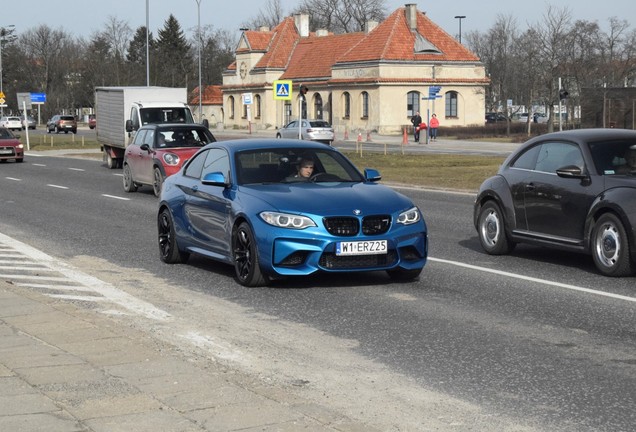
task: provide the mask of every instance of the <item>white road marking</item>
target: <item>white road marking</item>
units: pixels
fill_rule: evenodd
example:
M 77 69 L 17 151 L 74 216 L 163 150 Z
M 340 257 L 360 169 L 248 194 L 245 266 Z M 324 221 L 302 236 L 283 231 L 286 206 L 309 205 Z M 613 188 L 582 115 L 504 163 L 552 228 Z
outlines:
M 9 177 L 4 177 L 8 180 L 17 181 L 22 181 L 22 179 L 15 178 Z
M 46 164 L 33 163 L 32 165 L 35 166 L 46 167 Z
M 172 317 L 168 313 L 147 302 L 132 296 L 118 289 L 107 283 L 73 268 L 69 265 L 54 258 L 34 248 L 5 235 L 0 232 L 0 246 L 6 246 L 21 254 L 36 263 L 62 275 L 64 277 L 44 277 L 36 275 L 3 273 L 0 278 L 10 281 L 15 280 L 17 285 L 23 283 L 35 282 L 41 285 L 46 285 L 48 289 L 54 290 L 68 285 L 49 284 L 45 282 L 61 282 L 66 283 L 75 282 L 82 286 L 86 292 L 99 295 L 100 297 L 94 295 L 86 296 L 71 296 L 56 294 L 44 294 L 53 297 L 63 299 L 72 300 L 109 302 L 114 303 L 137 314 L 154 320 L 165 321 Z M 0 251 L 6 251 L 6 247 L 0 247 Z M 10 270 L 3 266 L 3 272 Z M 35 272 L 41 269 L 28 269 Z
M 69 189 L 69 188 L 64 186 L 51 184 L 48 184 L 46 185 L 54 188 L 65 189 Z
M 636 302 L 636 298 L 622 295 L 595 290 L 574 285 L 537 278 L 499 270 L 492 269 L 454 261 L 429 257 L 430 261 L 448 264 L 479 271 L 532 282 L 571 290 L 591 294 L 622 300 L 633 302 Z
M 74 168 L 67 168 L 70 170 L 83 172 L 85 171 L 84 169 Z
M 115 196 L 107 194 L 102 194 L 102 196 L 109 198 L 111 198 L 121 200 L 130 200 L 130 198 Z

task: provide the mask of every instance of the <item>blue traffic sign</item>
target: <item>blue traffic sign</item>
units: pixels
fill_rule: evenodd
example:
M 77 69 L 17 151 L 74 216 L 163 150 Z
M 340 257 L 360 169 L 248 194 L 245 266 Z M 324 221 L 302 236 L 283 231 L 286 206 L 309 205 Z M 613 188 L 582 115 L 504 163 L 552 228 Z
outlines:
M 31 103 L 45 103 L 46 101 L 46 94 L 44 93 L 30 93 Z

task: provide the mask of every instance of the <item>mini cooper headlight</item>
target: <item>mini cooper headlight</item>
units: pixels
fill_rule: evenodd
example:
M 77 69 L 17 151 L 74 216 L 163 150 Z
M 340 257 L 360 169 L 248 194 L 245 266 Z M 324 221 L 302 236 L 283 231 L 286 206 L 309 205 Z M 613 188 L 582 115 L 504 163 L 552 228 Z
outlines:
M 180 157 L 175 154 L 170 153 L 166 153 L 163 155 L 163 159 L 166 164 L 169 165 L 175 166 L 179 164 Z
M 420 211 L 416 206 L 410 209 L 401 213 L 400 214 L 397 219 L 397 223 L 408 225 L 418 222 L 420 219 Z
M 308 217 L 290 214 L 274 212 L 263 212 L 259 214 L 265 222 L 269 224 L 277 227 L 295 229 L 304 229 L 304 228 L 316 226 L 316 224 Z

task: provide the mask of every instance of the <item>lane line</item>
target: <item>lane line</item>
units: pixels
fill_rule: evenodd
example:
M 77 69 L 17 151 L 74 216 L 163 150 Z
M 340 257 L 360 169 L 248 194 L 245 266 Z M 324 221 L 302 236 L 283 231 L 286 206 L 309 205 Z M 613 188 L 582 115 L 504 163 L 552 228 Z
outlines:
M 130 199 L 130 198 L 115 196 L 107 194 L 102 194 L 102 196 L 109 198 L 117 199 L 120 200 L 124 200 L 129 201 Z
M 22 181 L 22 179 L 10 177 L 5 177 L 5 179 L 15 181 Z
M 563 288 L 575 291 L 607 297 L 632 302 L 636 302 L 636 298 L 622 295 L 595 290 L 574 285 L 557 282 L 513 273 L 504 271 L 486 268 L 454 261 L 429 257 L 428 260 L 432 261 L 456 266 L 498 275 L 537 283 L 557 287 Z
M 69 189 L 69 188 L 64 186 L 51 184 L 47 184 L 47 186 L 55 188 L 64 189 Z

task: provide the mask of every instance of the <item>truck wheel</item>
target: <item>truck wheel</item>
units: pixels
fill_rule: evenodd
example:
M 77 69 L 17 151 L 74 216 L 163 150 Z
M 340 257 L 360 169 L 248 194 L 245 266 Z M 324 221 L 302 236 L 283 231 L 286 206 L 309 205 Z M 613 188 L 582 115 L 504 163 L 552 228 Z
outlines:
M 153 190 L 156 197 L 159 197 L 161 192 L 162 186 L 164 179 L 164 177 L 159 168 L 155 167 L 154 169 L 153 182 Z
M 105 155 L 107 166 L 109 169 L 113 169 L 117 168 L 117 159 L 112 157 L 108 152 L 109 151 L 105 150 Z
M 137 186 L 134 182 L 131 170 L 129 165 L 128 164 L 124 164 L 123 171 L 123 185 L 125 192 L 136 192 L 137 190 Z

